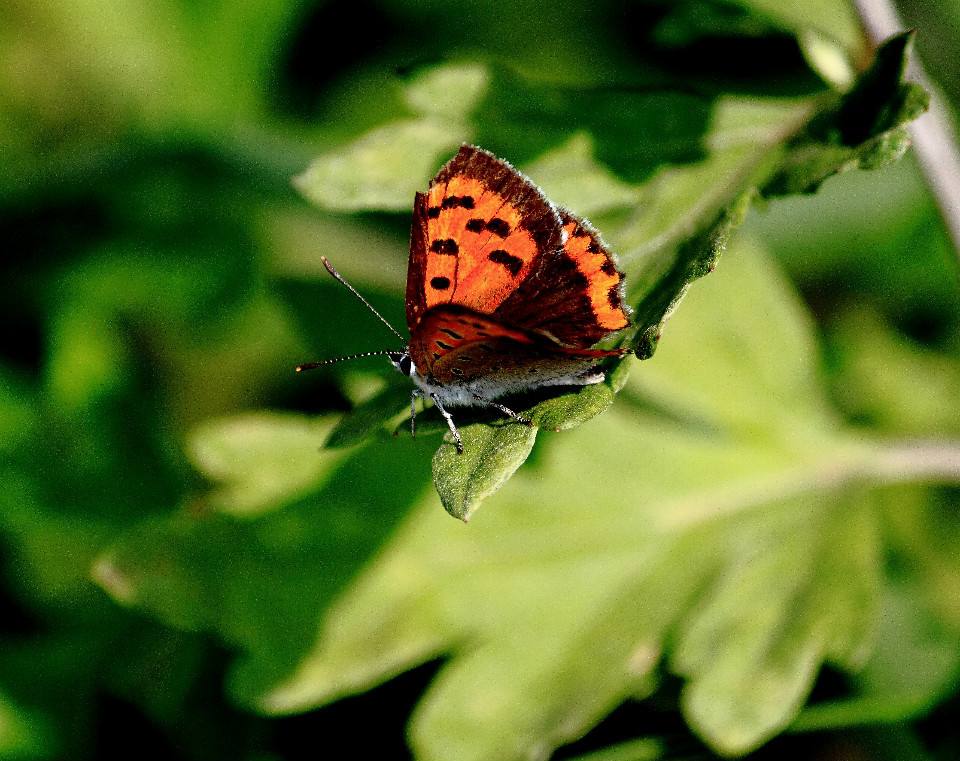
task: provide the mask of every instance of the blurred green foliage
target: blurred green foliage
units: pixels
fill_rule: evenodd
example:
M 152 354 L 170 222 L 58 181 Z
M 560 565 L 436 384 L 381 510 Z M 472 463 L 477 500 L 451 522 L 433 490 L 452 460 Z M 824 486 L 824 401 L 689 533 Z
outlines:
M 920 94 L 899 84 L 899 58 L 864 75 L 870 56 L 852 7 L 838 0 L 799 2 L 463 3 L 138 0 L 109 7 L 87 0 L 13 0 L 0 10 L 0 219 L 7 243 L 0 309 L 7 332 L 0 363 L 0 758 L 294 759 L 334 754 L 348 742 L 355 757 L 656 759 L 755 754 L 757 758 L 956 758 L 960 745 L 952 720 L 960 671 L 960 540 L 956 484 L 960 479 L 960 299 L 956 257 L 913 159 L 827 180 L 814 196 L 772 197 L 815 187 L 838 170 L 886 163 L 907 148 L 901 123 L 917 115 Z M 475 141 L 523 167 L 556 201 L 592 218 L 621 257 L 650 361 L 622 363 L 603 385 L 530 404 L 543 432 L 464 416 L 465 457 L 441 443 L 442 420 L 427 410 L 419 438 L 406 436 L 406 383 L 374 359 L 295 377 L 296 362 L 387 347 L 385 330 L 322 271 L 323 252 L 393 321 L 400 324 L 410 200 L 462 140 Z M 921 52 L 956 107 L 957 4 L 903 3 Z M 730 227 L 756 196 L 768 196 L 717 261 Z M 463 517 L 490 497 L 468 527 L 444 514 L 431 478 Z

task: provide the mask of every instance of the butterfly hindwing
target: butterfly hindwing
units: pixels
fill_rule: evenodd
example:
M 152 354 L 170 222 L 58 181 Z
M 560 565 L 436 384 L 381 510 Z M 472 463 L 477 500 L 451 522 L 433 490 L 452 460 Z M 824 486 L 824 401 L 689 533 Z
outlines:
M 563 246 L 564 235 L 558 213 L 535 185 L 508 164 L 485 151 L 471 146 L 463 146 L 455 157 L 442 168 L 425 194 L 416 194 L 407 289 L 407 318 L 411 332 L 427 310 L 441 304 L 459 304 L 480 313 L 492 314 L 531 273 L 545 254 Z
M 409 347 L 410 356 L 419 372 L 424 373 L 443 386 L 469 383 L 482 379 L 495 391 L 547 385 L 560 379 L 588 371 L 604 357 L 623 355 L 624 350 L 575 349 L 561 346 L 548 337 L 536 332 L 508 326 L 491 317 L 462 306 L 451 304 L 430 308 L 414 332 Z
M 495 358 L 489 348 L 494 339 L 507 340 L 518 346 L 534 343 L 535 338 L 526 331 L 508 328 L 490 317 L 460 305 L 451 304 L 434 307 L 429 310 L 413 331 L 408 349 L 412 360 L 420 372 L 435 376 L 436 365 L 448 355 L 459 351 L 460 365 L 472 363 L 471 375 L 478 372 L 485 365 L 493 365 Z M 474 354 L 462 354 L 467 348 L 480 346 Z M 448 375 L 463 378 L 465 374 L 448 371 Z

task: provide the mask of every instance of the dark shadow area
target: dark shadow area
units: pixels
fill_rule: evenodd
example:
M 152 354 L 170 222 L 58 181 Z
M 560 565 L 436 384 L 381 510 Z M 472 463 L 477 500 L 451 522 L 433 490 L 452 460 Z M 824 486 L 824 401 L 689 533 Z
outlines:
M 14 578 L 11 554 L 6 542 L 0 536 L 0 586 L 0 642 L 39 636 L 46 632 L 47 628 L 36 614 L 24 605 L 9 582 Z
M 916 732 L 918 737 L 922 739 L 923 747 L 938 761 L 946 761 L 960 758 L 960 739 L 957 732 L 957 721 L 960 714 L 960 693 L 954 693 L 952 697 L 938 705 L 930 714 L 916 722 Z
M 307 122 L 314 122 L 324 109 L 324 101 L 344 78 L 363 70 L 379 70 L 384 76 L 409 66 L 410 61 L 439 58 L 443 53 L 442 41 L 426 27 L 411 23 L 404 8 L 373 0 L 337 0 L 333 2 L 317 2 L 305 9 L 277 58 L 276 81 L 267 96 L 280 114 Z
M 615 2 L 610 5 L 607 26 L 612 40 L 624 50 L 627 60 L 641 71 L 653 72 L 674 87 L 689 88 L 702 94 L 733 93 L 781 96 L 805 95 L 824 90 L 826 85 L 809 68 L 794 37 L 773 27 L 760 24 L 742 5 L 721 1 L 710 3 L 706 12 L 704 4 L 681 0 L 677 2 L 653 2 L 630 3 Z M 762 69 L 763 77 L 757 77 L 758 69 Z
M 655 695 L 641 702 L 629 700 L 617 707 L 582 738 L 560 748 L 556 753 L 555 761 L 563 761 L 601 750 L 610 746 L 642 738 L 655 738 L 663 744 L 667 758 L 706 759 L 712 756 L 701 741 L 692 735 L 677 710 L 682 681 L 661 671 L 662 682 Z
M 272 720 L 270 724 L 270 749 L 288 761 L 313 761 L 325 753 L 325 749 L 350 749 L 345 755 L 358 759 L 388 759 L 392 761 L 401 761 L 414 758 L 406 743 L 406 726 L 414 706 L 428 687 L 442 665 L 442 661 L 432 661 L 402 674 L 360 696 L 344 698 L 331 705 L 296 716 Z
M 498 70 L 487 97 L 478 108 L 481 113 L 477 142 L 495 153 L 509 155 L 511 162 L 520 164 L 534 159 L 548 149 L 557 147 L 579 131 L 588 131 L 595 140 L 597 158 L 629 182 L 643 182 L 661 165 L 693 162 L 703 158 L 702 142 L 712 111 L 712 99 L 693 93 L 654 87 L 612 87 L 581 89 L 542 87 L 514 75 Z

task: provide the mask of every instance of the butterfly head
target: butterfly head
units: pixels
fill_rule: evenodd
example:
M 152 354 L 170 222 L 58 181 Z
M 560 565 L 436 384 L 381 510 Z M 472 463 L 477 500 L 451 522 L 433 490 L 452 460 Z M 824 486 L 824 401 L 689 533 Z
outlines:
M 408 352 L 391 352 L 386 355 L 397 370 L 402 374 L 406 376 L 413 376 L 416 371 L 415 367 Z

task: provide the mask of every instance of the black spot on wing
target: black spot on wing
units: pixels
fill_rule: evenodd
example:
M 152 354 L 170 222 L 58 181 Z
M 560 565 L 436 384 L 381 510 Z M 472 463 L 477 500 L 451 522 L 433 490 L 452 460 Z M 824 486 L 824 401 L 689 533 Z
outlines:
M 431 218 L 438 218 L 441 210 L 439 206 L 433 206 L 428 208 L 427 212 L 427 216 Z
M 613 309 L 620 309 L 622 306 L 622 297 L 619 284 L 617 284 L 610 287 L 608 291 L 608 301 Z
M 519 258 L 502 249 L 498 249 L 493 251 L 488 255 L 488 259 L 493 262 L 503 266 L 514 276 L 518 275 L 523 265 L 523 261 Z
M 601 266 L 601 270 L 608 275 L 614 275 L 617 271 L 615 266 L 612 260 L 608 258 Z
M 451 329 L 447 328 L 440 328 L 439 330 L 455 340 L 462 340 L 463 336 L 455 331 Z
M 479 218 L 471 218 L 466 224 L 466 229 L 471 232 L 476 232 L 474 233 L 482 232 L 485 228 L 485 224 L 483 220 Z
M 457 255 L 459 251 L 458 243 L 453 239 L 449 238 L 447 239 L 436 239 L 432 241 L 430 248 L 431 251 L 435 253 L 449 255 Z
M 510 233 L 510 225 L 505 220 L 498 218 L 494 218 L 486 223 L 486 229 L 498 236 L 505 239 Z
M 430 284 L 433 289 L 438 290 L 445 290 L 449 288 L 450 284 L 450 280 L 447 277 L 439 276 L 431 279 Z
M 441 205 L 443 209 L 460 208 L 473 209 L 475 205 L 474 197 L 468 195 L 466 196 L 449 196 L 444 198 Z

